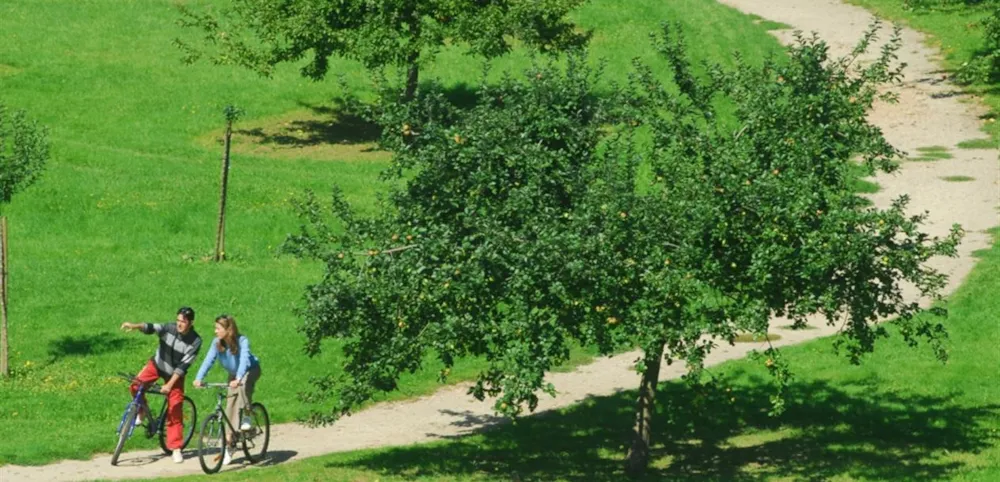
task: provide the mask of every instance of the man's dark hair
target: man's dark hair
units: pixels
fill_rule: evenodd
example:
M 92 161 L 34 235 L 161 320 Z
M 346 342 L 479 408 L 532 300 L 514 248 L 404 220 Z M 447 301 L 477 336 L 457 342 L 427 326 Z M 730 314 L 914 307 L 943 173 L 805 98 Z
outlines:
M 190 322 L 193 322 L 195 319 L 195 313 L 193 309 L 185 306 L 186 307 L 182 307 L 178 310 L 178 314 L 182 315 L 186 319 Z

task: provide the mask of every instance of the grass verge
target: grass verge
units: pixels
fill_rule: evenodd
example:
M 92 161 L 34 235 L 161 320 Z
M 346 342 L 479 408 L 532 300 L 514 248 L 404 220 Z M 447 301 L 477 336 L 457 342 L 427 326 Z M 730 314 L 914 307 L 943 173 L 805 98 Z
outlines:
M 1000 148 L 1000 144 L 995 140 L 988 138 L 982 139 L 974 139 L 963 141 L 957 144 L 957 147 L 964 149 L 993 149 Z
M 984 43 L 981 21 L 988 15 L 988 2 L 947 2 L 951 4 L 927 9 L 907 9 L 904 0 L 848 0 L 848 2 L 861 6 L 886 19 L 904 23 L 917 30 L 929 34 L 929 43 L 943 53 L 945 68 L 952 72 L 981 53 Z M 995 121 L 1000 113 L 1000 82 L 965 86 L 964 90 L 978 98 L 990 109 L 990 113 L 983 116 L 983 130 L 992 138 L 992 144 L 988 147 L 995 148 L 1000 142 L 1000 125 Z

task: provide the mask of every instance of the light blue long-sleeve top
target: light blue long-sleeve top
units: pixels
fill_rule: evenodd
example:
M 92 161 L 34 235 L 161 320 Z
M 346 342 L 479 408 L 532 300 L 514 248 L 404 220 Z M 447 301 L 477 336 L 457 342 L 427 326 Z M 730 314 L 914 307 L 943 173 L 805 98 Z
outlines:
M 196 376 L 196 381 L 202 381 L 207 372 L 212 366 L 217 359 L 230 375 L 235 376 L 236 379 L 241 379 L 251 368 L 259 366 L 259 360 L 251 353 L 249 340 L 246 336 L 240 335 L 238 342 L 239 348 L 237 354 L 234 356 L 228 348 L 221 352 L 218 349 L 219 337 L 213 338 L 206 357 L 203 361 L 199 370 Z

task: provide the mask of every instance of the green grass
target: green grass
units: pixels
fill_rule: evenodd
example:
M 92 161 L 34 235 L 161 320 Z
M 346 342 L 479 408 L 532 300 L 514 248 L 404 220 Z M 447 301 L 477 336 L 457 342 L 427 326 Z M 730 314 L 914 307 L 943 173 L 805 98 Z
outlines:
M 933 161 L 953 158 L 953 155 L 949 152 L 947 147 L 939 146 L 928 146 L 926 147 L 920 147 L 916 149 L 919 155 L 908 159 L 909 161 L 920 162 Z
M 299 77 L 296 66 L 281 68 L 271 80 L 237 69 L 206 65 L 184 66 L 171 42 L 175 37 L 193 35 L 177 26 L 173 0 L 130 2 L 8 0 L 0 5 L 0 101 L 25 110 L 51 130 L 53 158 L 42 180 L 3 209 L 10 222 L 10 320 L 13 380 L 0 382 L 0 463 L 39 464 L 65 458 L 83 458 L 112 449 L 114 429 L 127 399 L 125 387 L 112 376 L 119 371 L 136 372 L 153 351 L 156 339 L 117 331 L 121 321 L 172 320 L 178 307 L 189 304 L 197 310 L 196 330 L 209 339 L 212 317 L 224 311 L 235 315 L 243 331 L 251 337 L 266 374 L 256 391 L 276 422 L 290 421 L 314 408 L 298 402 L 296 392 L 307 389 L 310 376 L 335 371 L 345 363 L 335 342 L 326 343 L 323 355 L 313 359 L 304 357 L 295 309 L 305 286 L 322 275 L 318 265 L 275 255 L 278 244 L 298 226 L 288 200 L 310 188 L 321 195 L 340 185 L 349 200 L 364 209 L 381 189 L 376 177 L 387 161 L 347 150 L 332 159 L 258 154 L 237 150 L 233 160 L 227 218 L 226 264 L 207 262 L 213 246 L 221 149 L 205 139 L 223 126 L 222 108 L 229 103 L 245 109 L 247 118 L 235 126 L 238 130 L 300 111 L 311 118 L 327 116 L 330 100 L 341 94 L 335 80 L 316 83 Z M 592 59 L 606 58 L 608 77 L 624 81 L 632 57 L 640 57 L 661 73 L 665 71 L 648 46 L 648 36 L 663 21 L 680 21 L 686 28 L 694 57 L 731 63 L 731 53 L 739 48 L 749 60 L 782 50 L 776 40 L 750 18 L 708 0 L 638 1 L 594 0 L 575 15 L 582 26 L 595 29 Z M 453 96 L 467 95 L 481 72 L 480 62 L 446 48 L 422 77 L 441 81 Z M 430 361 L 423 372 L 405 378 L 391 400 L 436 390 L 438 363 Z M 334 61 L 330 72 L 343 74 L 350 88 L 364 95 L 370 91 L 365 72 L 354 62 Z M 525 67 L 528 56 L 520 51 L 493 63 L 495 72 Z M 470 358 L 452 369 L 453 381 L 470 379 L 483 364 Z M 210 393 L 189 391 L 200 407 L 210 406 Z M 153 447 L 153 442 L 131 440 L 128 449 Z M 370 139 L 349 132 L 345 142 L 366 142 Z M 196 8 L 218 1 L 193 0 L 186 3 Z M 573 364 L 587 359 L 587 352 L 575 352 Z
M 945 176 L 940 179 L 950 182 L 967 182 L 975 180 L 975 178 L 969 176 L 959 175 L 955 175 L 951 176 Z
M 860 164 L 853 164 L 852 169 L 854 178 L 853 183 L 853 190 L 862 194 L 871 194 L 879 192 L 881 188 L 879 185 L 868 178 L 866 168 Z
M 769 333 L 765 336 L 760 336 L 756 334 L 749 333 L 746 333 L 738 335 L 733 339 L 737 343 L 752 343 L 766 341 L 774 341 L 782 339 L 780 334 Z
M 972 139 L 960 142 L 956 146 L 963 149 L 994 149 L 1000 147 L 997 141 L 989 138 L 985 138 L 981 139 Z
M 901 22 L 915 29 L 929 34 L 931 45 L 939 49 L 943 54 L 945 68 L 953 72 L 963 64 L 976 56 L 983 47 L 983 32 L 979 22 L 988 14 L 986 8 L 979 6 L 968 6 L 963 2 L 953 2 L 953 5 L 931 9 L 905 10 L 903 0 L 849 0 L 849 2 L 866 8 L 888 20 Z M 964 90 L 980 99 L 992 111 L 983 120 L 983 129 L 993 140 L 992 148 L 996 147 L 1000 141 L 1000 124 L 995 122 L 1000 109 L 1000 83 L 967 86 Z M 908 74 L 911 81 L 913 74 Z
M 994 244 L 947 304 L 950 354 L 947 364 L 937 360 L 926 346 L 909 347 L 890 325 L 891 338 L 878 342 L 877 351 L 855 367 L 833 352 L 832 337 L 782 349 L 796 375 L 786 395 L 787 412 L 777 418 L 768 417 L 769 376 L 761 364 L 745 360 L 731 361 L 710 370 L 718 381 L 717 387 L 694 388 L 676 381 L 661 385 L 659 417 L 654 421 L 655 443 L 650 473 L 643 480 L 707 480 L 730 481 L 771 480 L 825 480 L 992 481 L 1000 479 L 1000 326 L 995 315 L 1000 309 L 1000 245 Z M 591 398 L 579 404 L 457 440 L 404 447 L 335 454 L 283 464 L 280 444 L 273 445 L 278 466 L 219 474 L 217 480 L 253 479 L 257 481 L 510 481 L 514 472 L 523 480 L 566 481 L 624 481 L 620 466 L 637 393 L 630 391 L 607 397 Z
M 750 14 L 749 17 L 753 19 L 755 23 L 763 27 L 768 31 L 775 30 L 783 30 L 792 29 L 793 27 L 789 25 L 779 22 L 771 20 L 765 19 L 755 14 Z

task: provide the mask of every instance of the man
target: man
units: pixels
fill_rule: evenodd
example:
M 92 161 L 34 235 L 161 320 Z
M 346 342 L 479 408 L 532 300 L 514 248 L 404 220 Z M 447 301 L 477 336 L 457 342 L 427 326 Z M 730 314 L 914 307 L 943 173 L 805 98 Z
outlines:
M 182 448 L 183 442 L 183 422 L 182 407 L 184 396 L 184 380 L 186 372 L 200 350 L 202 340 L 193 327 L 195 312 L 191 307 L 181 307 L 177 313 L 176 323 L 134 323 L 126 322 L 121 325 L 123 331 L 139 330 L 148 335 L 156 334 L 159 338 L 159 346 L 154 356 L 150 358 L 146 365 L 140 372 L 130 388 L 133 396 L 137 392 L 139 383 L 150 384 L 162 378 L 166 381 L 159 391 L 168 397 L 166 428 L 166 441 L 167 449 L 172 451 L 172 458 L 175 463 L 183 462 Z

